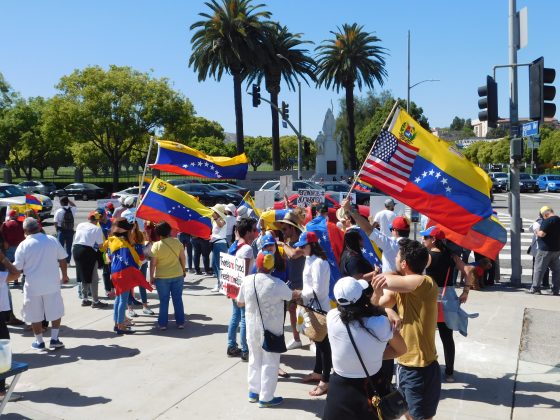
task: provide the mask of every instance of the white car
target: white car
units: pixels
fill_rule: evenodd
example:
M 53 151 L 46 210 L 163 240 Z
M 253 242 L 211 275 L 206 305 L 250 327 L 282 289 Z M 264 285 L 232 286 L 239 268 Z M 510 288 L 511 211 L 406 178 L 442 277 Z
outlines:
M 28 180 L 30 181 L 24 181 L 18 184 L 17 185 L 23 190 L 29 193 L 36 193 L 40 194 L 47 195 L 56 190 L 57 188 L 54 182 L 42 181 Z
M 118 192 L 115 192 L 111 194 L 111 198 L 114 199 L 118 199 L 122 197 L 126 198 L 130 196 L 137 197 L 138 195 L 139 188 L 140 187 L 136 186 L 134 187 L 130 187 Z M 145 192 L 145 187 L 144 190 Z
M 3 183 L 0 183 L 0 217 L 1 221 L 5 220 L 7 207 L 13 205 L 24 205 L 26 200 L 25 199 L 26 192 L 16 185 Z M 41 194 L 30 194 L 41 202 L 42 208 L 38 213 L 41 220 L 44 220 L 51 217 L 51 215 L 53 204 L 50 198 Z

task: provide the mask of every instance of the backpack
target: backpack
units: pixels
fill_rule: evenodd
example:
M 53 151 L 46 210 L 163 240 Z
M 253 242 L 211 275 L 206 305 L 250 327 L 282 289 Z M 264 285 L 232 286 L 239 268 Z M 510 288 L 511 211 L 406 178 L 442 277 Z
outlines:
M 74 229 L 74 218 L 73 213 L 71 208 L 65 208 L 63 218 L 61 224 L 61 230 L 68 231 L 73 231 Z

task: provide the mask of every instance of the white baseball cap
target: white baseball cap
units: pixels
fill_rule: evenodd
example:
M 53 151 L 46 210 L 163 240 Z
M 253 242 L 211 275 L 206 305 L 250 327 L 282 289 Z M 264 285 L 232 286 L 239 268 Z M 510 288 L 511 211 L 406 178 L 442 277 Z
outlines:
M 335 299 L 339 305 L 344 306 L 356 303 L 360 299 L 362 295 L 364 290 L 368 288 L 369 284 L 364 280 L 357 280 L 352 277 L 348 276 L 340 279 L 336 283 L 333 290 Z

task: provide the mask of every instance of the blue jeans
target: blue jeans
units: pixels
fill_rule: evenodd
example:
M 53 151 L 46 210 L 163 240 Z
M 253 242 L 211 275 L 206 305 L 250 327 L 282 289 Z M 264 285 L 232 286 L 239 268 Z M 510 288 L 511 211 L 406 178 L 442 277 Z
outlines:
M 114 320 L 116 324 L 121 324 L 124 322 L 126 309 L 127 308 L 128 298 L 130 293 L 131 292 L 127 291 L 115 297 L 114 306 Z
M 66 251 L 68 255 L 66 259 L 67 263 L 70 263 L 71 259 L 72 252 L 72 248 L 74 233 L 74 231 L 69 231 L 58 230 L 57 233 L 57 238 L 60 243 Z
M 220 252 L 228 253 L 228 249 L 227 242 L 223 240 L 218 242 L 217 242 L 212 245 L 212 266 L 213 272 L 216 277 L 218 288 L 221 283 L 220 280 Z
M 169 300 L 171 296 L 173 304 L 175 316 L 176 325 L 183 325 L 185 321 L 184 307 L 182 299 L 183 283 L 184 279 L 181 275 L 180 277 L 165 279 L 155 279 L 155 284 L 158 295 L 159 296 L 160 304 L 158 319 L 158 325 L 161 327 L 166 327 L 168 323 L 168 316 Z
M 236 338 L 238 325 L 240 329 L 240 334 L 241 350 L 244 352 L 248 352 L 248 347 L 246 339 L 245 308 L 238 308 L 236 301 L 232 299 L 232 314 L 229 325 L 228 330 L 228 347 L 237 347 L 237 343 Z

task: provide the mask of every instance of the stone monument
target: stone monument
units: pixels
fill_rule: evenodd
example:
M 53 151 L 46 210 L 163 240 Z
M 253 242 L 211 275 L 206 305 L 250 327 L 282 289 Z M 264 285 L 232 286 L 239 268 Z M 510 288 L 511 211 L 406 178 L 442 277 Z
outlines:
M 326 113 L 323 124 L 322 130 L 315 140 L 315 143 L 317 152 L 316 156 L 315 175 L 315 179 L 323 178 L 327 181 L 331 181 L 335 175 L 338 181 L 339 177 L 345 174 L 340 135 L 335 138 L 336 122 L 331 108 L 329 108 Z

